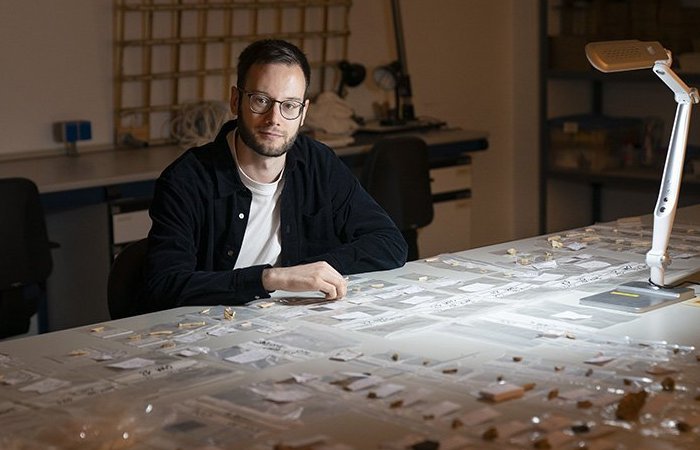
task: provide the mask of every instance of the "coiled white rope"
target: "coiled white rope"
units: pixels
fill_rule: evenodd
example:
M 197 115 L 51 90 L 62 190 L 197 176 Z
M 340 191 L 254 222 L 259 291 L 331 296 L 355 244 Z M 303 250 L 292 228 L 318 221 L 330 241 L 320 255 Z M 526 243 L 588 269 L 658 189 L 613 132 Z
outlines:
M 175 138 L 181 147 L 188 148 L 201 145 L 213 141 L 222 125 L 233 117 L 228 103 L 219 101 L 205 101 L 201 102 L 184 104 L 181 108 L 176 116 L 170 123 L 170 130 L 171 136 Z

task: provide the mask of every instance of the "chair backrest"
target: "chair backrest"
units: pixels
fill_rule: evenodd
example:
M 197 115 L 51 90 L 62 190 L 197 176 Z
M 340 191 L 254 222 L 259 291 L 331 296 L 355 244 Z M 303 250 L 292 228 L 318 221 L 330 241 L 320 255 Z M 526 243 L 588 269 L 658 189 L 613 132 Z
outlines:
M 143 270 L 149 241 L 145 238 L 129 244 L 118 253 L 111 268 L 108 279 L 108 307 L 111 319 L 118 319 L 140 314 L 142 309 L 139 303 L 139 294 L 143 281 Z
M 51 273 L 53 264 L 49 239 L 48 238 L 45 217 L 37 187 L 33 181 L 23 178 L 0 179 L 0 204 L 2 208 L 2 217 L 0 221 L 0 290 L 36 283 L 44 282 Z
M 3 212 L 0 218 L 0 339 L 25 333 L 29 330 L 31 317 L 36 313 L 40 304 L 45 305 L 45 283 L 52 270 L 53 264 L 51 252 L 51 244 L 48 238 L 45 217 L 37 187 L 33 181 L 25 178 L 0 178 L 0 203 Z M 40 329 L 44 317 L 39 318 Z
M 431 224 L 433 217 L 433 206 L 430 182 L 428 151 L 426 143 L 418 137 L 407 136 L 382 139 L 373 146 L 364 165 L 361 177 L 362 184 L 368 192 L 386 211 L 401 231 L 412 230 Z
M 373 146 L 365 162 L 361 175 L 361 183 L 367 191 L 388 214 L 402 233 L 408 245 L 408 260 L 418 259 L 417 229 L 432 223 L 434 213 L 430 181 L 430 170 L 427 145 L 421 138 L 410 136 L 401 136 L 382 139 Z

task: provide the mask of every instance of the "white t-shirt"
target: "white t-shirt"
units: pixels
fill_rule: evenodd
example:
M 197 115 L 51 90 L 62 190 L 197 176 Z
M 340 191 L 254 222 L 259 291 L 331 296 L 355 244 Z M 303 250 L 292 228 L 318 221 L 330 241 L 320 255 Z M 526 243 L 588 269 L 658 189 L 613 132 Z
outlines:
M 238 164 L 235 148 L 235 137 L 236 129 L 227 136 L 242 183 L 252 192 L 252 199 L 250 211 L 240 253 L 233 268 L 240 268 L 263 264 L 278 265 L 281 251 L 280 212 L 280 204 L 279 200 L 284 184 L 283 171 L 274 183 L 260 183 L 252 179 L 245 174 Z

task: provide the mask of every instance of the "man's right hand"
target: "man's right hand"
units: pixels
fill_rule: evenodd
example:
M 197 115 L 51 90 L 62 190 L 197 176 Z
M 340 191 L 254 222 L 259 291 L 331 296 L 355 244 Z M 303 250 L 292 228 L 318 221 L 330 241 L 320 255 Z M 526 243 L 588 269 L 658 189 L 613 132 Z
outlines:
M 313 291 L 321 291 L 329 301 L 342 298 L 346 295 L 347 289 L 347 282 L 340 273 L 335 270 L 331 265 L 323 261 L 296 266 L 268 268 L 263 270 L 262 277 L 263 287 L 268 291 L 283 290 L 292 292 Z

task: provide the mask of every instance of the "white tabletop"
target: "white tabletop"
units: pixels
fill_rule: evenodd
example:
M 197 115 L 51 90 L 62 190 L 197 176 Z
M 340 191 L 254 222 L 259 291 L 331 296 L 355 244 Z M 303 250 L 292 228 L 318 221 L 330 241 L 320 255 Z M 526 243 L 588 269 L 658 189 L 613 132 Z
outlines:
M 0 343 L 0 448 L 47 448 L 49 442 L 59 448 L 346 449 L 393 449 L 448 448 L 576 448 L 583 441 L 591 448 L 695 449 L 700 435 L 700 331 L 700 301 L 696 299 L 640 314 L 580 306 L 579 298 L 630 280 L 643 280 L 649 275 L 643 262 L 650 235 L 648 218 L 603 224 L 569 232 L 521 240 L 413 262 L 400 269 L 350 276 L 348 298 L 332 303 L 278 292 L 272 300 L 234 308 L 235 318 L 225 321 L 223 306 L 183 308 Z M 700 205 L 679 211 L 670 252 L 675 259 L 667 274 L 669 282 L 692 276 L 700 270 Z M 637 420 L 616 418 L 621 400 L 643 391 L 648 394 Z M 513 386 L 505 390 L 519 398 L 490 401 L 483 396 L 506 383 Z M 116 362 L 133 368 L 109 367 Z M 484 437 L 498 433 L 494 441 Z

